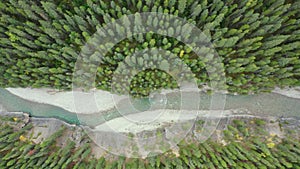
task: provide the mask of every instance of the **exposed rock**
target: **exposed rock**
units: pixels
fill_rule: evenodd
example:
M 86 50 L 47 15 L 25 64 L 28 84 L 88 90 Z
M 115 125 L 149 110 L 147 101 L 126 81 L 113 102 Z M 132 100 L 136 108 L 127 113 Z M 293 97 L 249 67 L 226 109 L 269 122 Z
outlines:
M 10 120 L 4 122 L 9 124 L 11 124 L 9 125 L 16 127 L 14 128 L 19 129 L 23 127 L 28 123 L 29 123 L 30 117 L 29 119 L 29 114 L 21 112 L 0 112 L 0 114 L 2 117 L 10 119 Z
M 39 143 L 46 139 L 59 130 L 59 129 L 64 126 L 68 129 L 64 132 L 63 136 L 58 139 L 57 142 L 62 145 L 66 144 L 68 140 L 73 141 L 75 142 L 75 146 L 78 147 L 83 144 L 85 143 L 83 138 L 85 134 L 83 130 L 80 126 L 72 125 L 69 124 L 58 119 L 52 118 L 36 118 L 32 117 L 30 121 L 33 125 L 33 127 L 29 133 L 32 135 L 32 141 L 36 143 Z
M 57 131 L 64 125 L 67 129 L 57 141 L 62 146 L 64 146 L 68 140 L 74 141 L 77 148 L 91 139 L 85 139 L 89 136 L 97 140 L 96 142 L 91 144 L 93 148 L 92 151 L 96 157 L 109 156 L 109 152 L 113 154 L 122 154 L 127 156 L 144 158 L 154 153 L 160 153 L 171 149 L 175 154 L 178 149 L 177 143 L 179 143 L 183 138 L 186 142 L 195 141 L 202 142 L 209 138 L 220 142 L 226 144 L 223 139 L 222 131 L 227 128 L 227 124 L 232 124 L 234 119 L 239 119 L 249 121 L 256 118 L 263 119 L 267 122 L 265 125 L 265 130 L 271 135 L 276 135 L 279 137 L 284 137 L 286 132 L 299 131 L 294 133 L 296 137 L 299 137 L 300 125 L 300 118 L 293 118 L 261 117 L 252 115 L 247 111 L 236 111 L 232 114 L 226 113 L 222 116 L 206 118 L 200 118 L 195 121 L 190 119 L 174 123 L 169 122 L 151 130 L 145 130 L 134 133 L 129 133 L 110 131 L 99 131 L 95 132 L 91 130 L 87 130 L 88 127 L 82 126 L 71 125 L 58 119 L 50 118 L 39 118 L 31 117 L 27 114 L 19 112 L 0 113 L 1 117 L 11 119 L 4 121 L 19 129 L 30 123 L 34 127 L 28 132 L 27 139 L 32 135 L 31 140 L 36 143 L 41 142 Z M 216 125 L 212 123 L 216 121 L 220 123 Z M 14 122 L 13 117 L 18 120 Z
M 282 117 L 277 120 L 279 125 L 280 131 L 284 131 L 284 132 L 289 134 L 295 137 L 295 138 L 299 138 L 300 136 L 300 118 L 298 117 L 288 117 L 290 118 L 284 117 Z

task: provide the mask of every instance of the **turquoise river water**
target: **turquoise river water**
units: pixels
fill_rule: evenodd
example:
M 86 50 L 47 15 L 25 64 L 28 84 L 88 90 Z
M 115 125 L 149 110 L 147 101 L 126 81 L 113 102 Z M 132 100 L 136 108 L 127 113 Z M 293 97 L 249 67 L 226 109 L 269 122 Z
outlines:
M 117 110 L 112 110 L 107 112 L 100 117 L 99 118 L 99 114 L 92 114 L 84 117 L 80 117 L 80 122 L 78 119 L 77 114 L 68 111 L 59 107 L 47 104 L 43 104 L 30 101 L 19 97 L 15 95 L 4 89 L 0 89 L 0 105 L 4 110 L 14 112 L 24 112 L 28 113 L 32 116 L 37 117 L 57 118 L 65 121 L 72 124 L 83 124 L 82 119 L 86 119 L 88 124 L 92 124 L 96 125 L 101 123 L 104 121 L 115 118 L 120 116 Z M 247 95 L 226 95 L 226 100 L 225 109 L 236 109 L 243 108 L 247 109 L 253 113 L 258 115 L 262 115 L 281 116 L 288 117 L 295 116 L 300 117 L 300 99 L 291 98 L 281 95 L 273 93 L 261 93 L 263 94 Z M 140 110 L 147 110 L 151 104 L 151 100 L 147 99 L 139 99 L 134 102 L 136 107 Z M 208 109 L 210 102 L 210 96 L 205 94 L 200 94 L 200 104 L 202 109 Z M 166 96 L 168 101 L 166 108 L 174 108 L 178 101 L 178 96 L 170 94 Z M 195 96 L 191 95 L 187 102 L 193 102 Z M 134 110 L 129 110 L 126 111 L 129 113 L 131 112 L 134 113 Z

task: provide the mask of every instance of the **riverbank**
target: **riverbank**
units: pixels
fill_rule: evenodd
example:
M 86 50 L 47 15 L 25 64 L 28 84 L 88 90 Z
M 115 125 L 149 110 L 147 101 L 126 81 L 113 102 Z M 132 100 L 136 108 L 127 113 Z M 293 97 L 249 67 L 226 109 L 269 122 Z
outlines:
M 27 125 L 34 125 L 23 138 L 31 141 L 36 144 L 41 143 L 63 127 L 67 128 L 66 129 L 61 137 L 57 140 L 57 144 L 62 147 L 66 145 L 68 140 L 75 142 L 76 147 L 80 147 L 88 142 L 91 143 L 92 148 L 92 152 L 96 157 L 109 156 L 108 152 L 114 154 L 122 153 L 129 156 L 133 155 L 131 151 L 136 149 L 135 145 L 139 147 L 139 152 L 142 157 L 146 157 L 146 154 L 155 149 L 147 150 L 142 146 L 155 144 L 162 145 L 162 143 L 152 142 L 149 143 L 149 140 L 170 142 L 174 135 L 171 134 L 177 133 L 181 136 L 182 140 L 190 140 L 199 141 L 203 133 L 203 123 L 196 122 L 191 129 L 186 132 L 183 132 L 184 128 L 175 127 L 172 133 L 169 129 L 167 128 L 171 125 L 162 125 L 156 128 L 137 131 L 133 133 L 129 131 L 121 130 L 115 131 L 97 130 L 97 133 L 101 136 L 107 136 L 105 137 L 97 137 L 96 139 L 92 137 L 93 143 L 87 140 L 85 134 L 86 130 L 83 129 L 87 126 L 80 126 L 70 125 L 60 120 L 51 118 L 41 118 L 29 117 L 28 114 L 19 112 L 13 112 L 1 113 L 0 111 L 0 123 L 3 124 L 3 122 L 12 126 L 18 131 Z M 227 111 L 221 116 L 211 118 L 219 120 L 220 121 L 208 137 L 212 140 L 226 145 L 228 143 L 224 139 L 223 131 L 228 129 L 228 125 L 235 126 L 237 121 L 242 121 L 249 124 L 249 135 L 255 134 L 259 131 L 254 130 L 257 125 L 263 128 L 268 133 L 264 133 L 263 137 L 268 136 L 276 136 L 279 138 L 284 138 L 286 134 L 291 135 L 291 134 L 295 137 L 299 137 L 300 125 L 300 118 L 283 118 L 268 116 L 270 117 L 263 117 L 257 116 L 245 110 L 230 110 L 232 111 Z M 124 139 L 129 146 L 123 146 L 124 140 L 113 140 L 113 138 L 118 138 L 118 134 L 122 134 L 124 136 L 128 136 Z M 176 155 L 178 148 L 176 144 L 170 147 Z M 183 124 L 191 119 L 187 118 L 178 123 Z M 109 149 L 108 145 L 112 145 L 116 146 Z M 243 139 L 243 138 L 233 135 L 238 139 Z M 176 122 L 171 122 L 168 124 L 175 123 Z M 121 145 L 123 149 L 119 149 Z M 254 127 L 252 130 L 251 126 Z
M 185 110 L 158 109 L 160 110 L 146 111 L 142 112 L 128 115 L 112 119 L 100 125 L 96 126 L 94 130 L 103 131 L 112 131 L 120 133 L 139 133 L 143 131 L 147 131 L 154 130 L 161 128 L 168 127 L 173 124 L 180 123 L 188 122 L 193 123 L 198 119 L 202 119 L 204 120 L 213 118 L 218 119 L 232 117 L 251 117 L 253 118 L 257 116 L 252 115 L 246 110 L 241 109 L 233 110 L 213 110 L 207 111 Z
M 85 92 L 73 91 L 60 91 L 55 89 L 45 88 L 38 89 L 26 88 L 7 88 L 6 90 L 19 97 L 30 101 L 45 104 L 47 104 L 55 106 L 60 107 L 70 112 L 75 113 L 92 113 L 110 110 L 115 107 L 114 100 L 118 96 L 113 95 L 106 91 L 101 90 L 97 90 L 89 92 L 90 93 Z M 89 104 L 86 100 L 91 97 L 96 99 L 92 99 L 96 102 L 96 106 Z M 76 98 L 76 102 L 77 106 L 75 106 L 74 98 Z M 81 102 L 85 104 L 80 104 Z
M 10 104 L 10 108 L 21 107 L 17 110 L 13 109 L 7 111 L 29 111 L 37 109 L 33 104 L 35 103 L 46 104 L 55 106 L 64 110 L 69 111 L 68 116 L 72 113 L 77 114 L 82 114 L 105 113 L 112 110 L 126 109 L 131 112 L 135 112 L 134 108 L 130 107 L 131 101 L 127 99 L 127 100 L 119 96 L 114 95 L 106 91 L 98 90 L 91 91 L 91 93 L 66 91 L 66 92 L 57 90 L 44 88 L 45 89 L 16 88 L 7 88 L 6 90 L 16 97 L 18 97 L 32 102 L 32 108 L 28 109 L 28 106 L 24 105 L 22 106 Z M 281 116 L 285 115 L 290 116 L 300 116 L 300 87 L 296 88 L 276 89 L 271 93 L 266 93 L 251 95 L 227 95 L 225 103 L 226 103 L 224 110 L 245 108 L 251 111 L 260 114 L 269 114 L 270 112 L 275 113 L 273 115 Z M 200 110 L 209 110 L 212 102 L 210 96 L 202 93 L 200 97 Z M 172 103 L 175 98 L 175 106 L 181 102 L 176 102 L 181 97 L 178 98 L 171 96 L 172 91 L 168 90 L 164 90 L 160 93 L 165 96 L 169 95 Z M 186 99 L 187 104 L 195 101 L 196 96 L 192 93 L 191 98 Z M 142 109 L 147 110 L 147 102 L 141 102 Z M 46 110 L 37 110 L 39 111 L 48 112 L 49 108 Z M 156 102 L 160 99 L 158 95 L 158 98 L 154 98 Z M 14 98 L 9 102 L 16 102 Z M 47 116 L 53 117 L 54 113 Z M 7 98 L 7 96 L 3 96 L 3 100 Z M 174 90 L 173 92 L 178 92 L 178 90 Z M 119 107 L 116 109 L 116 104 Z M 74 97 L 76 102 L 76 105 L 74 101 Z M 5 109 L 5 106 L 1 109 Z M 40 114 L 37 111 L 36 114 Z
M 293 88 L 283 88 L 285 89 L 275 88 L 273 91 L 273 93 L 281 94 L 282 95 L 292 98 L 300 99 L 300 87 L 295 87 Z

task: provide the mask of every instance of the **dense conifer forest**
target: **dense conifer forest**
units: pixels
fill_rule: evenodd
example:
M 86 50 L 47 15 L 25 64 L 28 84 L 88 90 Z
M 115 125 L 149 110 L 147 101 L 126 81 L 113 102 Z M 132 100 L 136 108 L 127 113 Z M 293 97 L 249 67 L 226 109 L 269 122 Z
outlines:
M 63 135 L 67 128 L 63 127 L 51 136 L 40 143 L 34 143 L 32 135 L 28 133 L 32 126 L 30 123 L 21 129 L 16 127 L 19 123 L 23 123 L 19 119 L 8 117 L 1 117 L 0 136 L 0 168 L 15 168 L 19 169 L 32 168 L 40 169 L 45 168 L 55 168 L 60 169 L 64 168 L 85 169 L 121 169 L 123 168 L 134 169 L 138 168 L 151 169 L 163 168 L 176 169 L 180 168 L 185 169 L 207 168 L 211 169 L 216 168 L 247 168 L 251 169 L 258 168 L 262 169 L 281 168 L 299 169 L 300 165 L 300 144 L 298 134 L 300 130 L 286 130 L 285 138 L 281 138 L 265 130 L 267 122 L 263 119 L 236 119 L 231 122 L 223 132 L 223 141 L 209 140 L 203 143 L 191 142 L 182 141 L 179 145 L 179 151 L 177 157 L 171 150 L 156 156 L 150 156 L 144 159 L 134 158 L 129 158 L 110 155 L 106 157 L 96 158 L 91 154 L 91 148 L 92 141 L 87 137 L 83 136 L 80 142 L 84 142 L 81 146 L 77 147 L 73 141 L 62 139 L 66 143 L 63 147 L 56 141 Z M 285 122 L 280 123 L 284 126 Z
M 179 73 L 165 57 L 160 55 L 143 55 L 143 57 L 133 57 L 134 52 L 151 48 L 161 48 L 177 56 L 181 61 L 187 65 L 196 78 L 198 87 L 202 88 L 210 85 L 211 77 L 215 78 L 226 85 L 221 87 L 232 93 L 247 94 L 272 91 L 275 87 L 287 87 L 300 86 L 300 0 L 295 0 L 0 0 L 0 87 L 5 88 L 9 87 L 52 88 L 64 90 L 72 90 L 74 70 L 77 60 L 86 44 L 100 28 L 127 15 L 148 12 L 154 12 L 172 15 L 183 19 L 203 32 L 213 46 L 218 56 L 197 56 L 190 46 L 173 37 L 174 32 L 185 34 L 187 30 L 182 27 L 175 29 L 171 28 L 165 31 L 168 36 L 149 32 L 128 37 L 116 44 L 105 55 L 96 69 L 95 81 L 92 85 L 98 89 L 111 91 L 113 74 L 119 66 L 126 66 L 150 64 L 155 67 L 138 73 L 129 83 L 130 93 L 135 96 L 148 96 L 151 91 L 162 88 L 175 88 L 179 87 L 175 79 L 163 70 L 167 69 L 175 74 Z M 145 158 L 129 158 L 110 155 L 107 157 L 95 158 L 92 152 L 92 141 L 87 136 L 81 137 L 82 145 L 78 146 L 72 140 L 66 140 L 65 146 L 58 143 L 68 128 L 63 126 L 53 135 L 38 143 L 34 142 L 30 132 L 33 126 L 30 122 L 22 127 L 17 127 L 22 122 L 17 118 L 0 116 L 0 168 L 35 169 L 49 168 L 100 169 L 129 168 L 127 169 L 143 168 L 147 169 L 168 168 L 196 169 L 201 168 L 237 168 L 258 169 L 283 168 L 300 169 L 300 147 L 299 128 L 292 130 L 285 130 L 283 138 L 266 131 L 266 121 L 262 119 L 235 119 L 221 132 L 222 140 L 215 140 L 211 139 L 203 143 L 198 143 L 196 139 L 190 142 L 184 140 L 178 144 L 179 152 L 175 153 L 170 150 L 162 154 Z M 206 68 L 214 57 L 220 57 L 226 79 L 220 79 L 221 73 L 218 69 L 212 74 L 208 75 Z M 157 18 L 153 18 L 143 22 L 152 25 L 165 25 Z M 105 30 L 112 36 L 124 31 L 124 27 L 116 27 L 115 30 Z M 156 65 L 151 62 L 154 57 L 160 65 Z M 92 78 L 93 74 L 88 73 L 83 75 Z M 94 51 L 83 51 L 92 55 Z M 96 56 L 94 60 L 99 61 Z
M 276 86 L 282 87 L 299 85 L 300 79 L 300 53 L 299 49 L 300 43 L 300 2 L 287 0 L 170 0 L 166 1 L 152 0 L 117 0 L 113 1 L 99 0 L 80 0 L 74 1 L 40 0 L 2 0 L 0 4 L 1 21 L 0 26 L 0 74 L 4 76 L 0 81 L 0 87 L 31 87 L 35 88 L 46 87 L 61 89 L 71 89 L 73 71 L 76 60 L 81 51 L 82 47 L 93 35 L 99 27 L 111 22 L 125 15 L 146 12 L 156 12 L 174 15 L 185 19 L 199 28 L 205 35 L 209 37 L 224 65 L 226 76 L 226 88 L 231 92 L 245 94 L 271 90 Z M 107 53 L 97 69 L 95 88 L 110 90 L 113 72 L 124 59 L 136 51 L 153 47 L 159 47 L 169 51 L 178 56 L 184 63 L 188 65 L 197 79 L 199 87 L 209 84 L 209 78 L 205 69 L 207 61 L 196 56 L 194 52 L 185 44 L 172 37 L 159 35 L 150 32 L 143 34 L 135 35 L 126 39 L 115 45 L 113 49 Z M 177 88 L 175 80 L 166 73 L 158 69 L 153 69 L 142 72 L 131 81 L 131 90 L 133 94 L 142 95 L 147 95 L 151 89 L 164 88 Z M 142 64 L 147 62 L 147 58 L 156 56 L 147 56 L 140 59 L 136 58 L 125 60 L 126 64 Z M 150 24 L 161 24 L 155 17 Z M 157 58 L 167 66 L 169 65 L 163 58 Z M 117 32 L 110 32 L 115 34 L 123 28 L 119 27 Z M 169 34 L 177 30 L 170 30 Z

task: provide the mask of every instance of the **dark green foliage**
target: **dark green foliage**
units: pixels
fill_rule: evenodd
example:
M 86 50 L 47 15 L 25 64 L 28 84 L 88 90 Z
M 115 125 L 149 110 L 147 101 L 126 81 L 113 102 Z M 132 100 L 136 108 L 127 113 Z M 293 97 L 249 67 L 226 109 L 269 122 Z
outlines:
M 66 129 L 62 128 L 46 140 L 38 144 L 33 143 L 29 137 L 27 140 L 20 140 L 20 135 L 27 136 L 27 132 L 31 127 L 29 124 L 22 129 L 16 129 L 13 123 L 8 119 L 1 119 L 0 122 L 9 121 L 9 125 L 1 125 L 0 130 L 0 138 L 16 138 L 11 140 L 1 139 L 0 144 L 0 168 L 54 168 L 58 169 L 65 168 L 93 168 L 101 169 L 108 168 L 112 169 L 125 168 L 134 169 L 139 168 L 143 169 L 147 168 L 168 168 L 172 169 L 183 168 L 250 168 L 299 168 L 300 164 L 300 142 L 299 138 L 291 138 L 286 134 L 286 138 L 276 141 L 277 137 L 269 135 L 259 134 L 256 132 L 258 128 L 264 129 L 258 124 L 251 122 L 254 119 L 246 120 L 233 120 L 229 132 L 235 132 L 245 139 L 242 142 L 233 135 L 225 137 L 227 144 L 223 145 L 216 141 L 210 140 L 200 144 L 196 142 L 186 143 L 184 141 L 179 144 L 179 155 L 177 158 L 171 151 L 155 156 L 150 156 L 145 159 L 131 159 L 124 157 L 116 157 L 112 159 L 105 158 L 95 159 L 92 155 L 90 141 L 83 136 L 82 141 L 86 143 L 77 148 L 74 142 L 67 140 L 62 148 L 56 141 L 63 135 Z M 243 135 L 241 127 L 249 129 L 250 136 Z M 270 138 L 275 142 L 275 147 L 268 146 Z
M 300 85 L 300 53 L 299 49 L 300 41 L 300 2 L 283 0 L 259 0 L 255 1 L 247 0 L 238 1 L 234 0 L 208 0 L 198 1 L 180 0 L 158 1 L 143 1 L 139 0 L 125 1 L 66 0 L 62 1 L 53 0 L 41 1 L 13 0 L 2 0 L 0 4 L 0 73 L 2 77 L 0 81 L 0 87 L 52 87 L 60 89 L 71 89 L 72 77 L 74 65 L 83 45 L 96 32 L 96 28 L 123 16 L 129 14 L 133 14 L 137 12 L 162 12 L 185 18 L 194 24 L 210 38 L 223 62 L 225 67 L 227 89 L 231 92 L 246 93 L 268 91 L 277 86 L 287 86 Z M 95 85 L 99 89 L 110 90 L 113 72 L 117 68 L 118 64 L 135 51 L 151 47 L 160 47 L 173 53 L 189 66 L 197 79 L 200 87 L 209 83 L 209 78 L 205 72 L 206 63 L 205 59 L 201 59 L 184 44 L 173 38 L 150 33 L 129 36 L 118 44 L 107 54 L 98 69 Z M 148 75 L 146 69 L 143 77 L 151 79 L 146 85 L 140 77 L 132 85 L 132 95 L 147 95 L 148 91 L 158 88 L 172 88 L 175 81 L 170 78 L 165 79 L 163 74 L 156 70 L 157 75 Z M 176 30 L 171 28 L 166 31 L 172 36 Z M 169 67 L 165 60 L 162 67 Z M 154 20 L 152 24 L 158 24 L 158 20 Z M 138 63 L 143 63 L 142 59 L 138 58 Z M 122 32 L 122 28 L 117 28 L 117 30 Z M 144 84 L 141 88 L 138 84 Z

